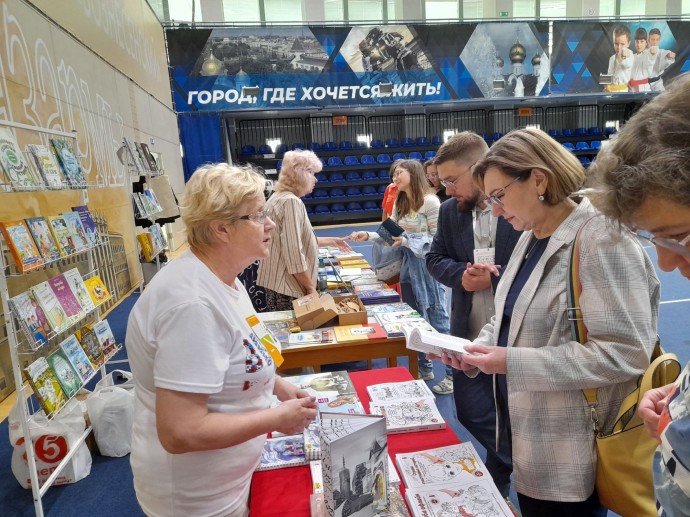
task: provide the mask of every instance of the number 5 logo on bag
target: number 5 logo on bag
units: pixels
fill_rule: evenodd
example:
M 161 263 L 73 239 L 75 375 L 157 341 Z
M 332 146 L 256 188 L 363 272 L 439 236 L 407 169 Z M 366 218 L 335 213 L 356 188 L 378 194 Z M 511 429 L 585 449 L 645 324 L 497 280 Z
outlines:
M 63 459 L 67 454 L 68 450 L 67 440 L 62 436 L 42 435 L 44 436 L 39 437 L 34 446 L 36 458 L 46 463 L 57 463 Z M 23 437 L 17 441 L 17 446 L 23 445 L 24 441 Z M 27 462 L 27 456 L 25 451 L 22 455 L 23 460 Z

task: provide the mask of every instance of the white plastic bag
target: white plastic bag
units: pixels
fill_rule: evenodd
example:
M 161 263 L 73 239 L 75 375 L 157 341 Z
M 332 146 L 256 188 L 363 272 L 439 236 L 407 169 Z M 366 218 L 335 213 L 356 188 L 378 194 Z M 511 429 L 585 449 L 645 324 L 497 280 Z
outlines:
M 131 453 L 131 440 L 135 398 L 133 391 L 133 382 L 131 373 L 120 370 L 114 370 L 98 382 L 93 393 L 86 401 L 87 410 L 92 424 L 96 442 L 102 456 L 121 457 Z M 114 387 L 113 374 L 119 374 L 126 378 L 128 382 Z
M 57 467 L 61 461 L 73 447 L 86 428 L 82 407 L 79 401 L 71 400 L 54 419 L 49 421 L 42 412 L 35 414 L 29 424 L 31 437 L 33 441 L 39 484 L 43 484 Z M 9 415 L 10 440 L 13 450 L 11 464 L 12 472 L 23 488 L 28 489 L 31 485 L 25 444 L 20 422 L 20 413 L 23 409 L 17 402 Z M 53 484 L 58 485 L 77 482 L 90 474 L 92 463 L 91 454 L 86 444 L 82 442 L 73 456 Z

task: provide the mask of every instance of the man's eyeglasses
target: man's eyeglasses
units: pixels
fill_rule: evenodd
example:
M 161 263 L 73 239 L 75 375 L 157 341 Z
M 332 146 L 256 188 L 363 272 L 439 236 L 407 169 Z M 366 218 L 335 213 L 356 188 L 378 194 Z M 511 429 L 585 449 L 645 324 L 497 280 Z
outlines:
M 502 206 L 503 204 L 502 199 L 508 190 L 513 184 L 522 179 L 522 176 L 518 176 L 513 179 L 510 183 L 501 188 L 492 195 L 487 197 L 485 201 L 488 206 L 492 207 Z
M 456 188 L 456 182 L 461 178 L 459 177 L 458 177 L 453 180 L 440 180 L 440 184 L 444 186 L 446 188 Z M 438 175 L 435 176 L 438 177 Z
M 267 216 L 266 212 L 264 210 L 251 214 L 240 216 L 239 219 L 244 220 L 249 220 L 255 223 L 260 224 L 264 224 L 266 220 Z
M 671 238 L 657 238 L 652 234 L 643 230 L 631 228 L 629 230 L 635 234 L 639 240 L 646 241 L 656 246 L 661 247 L 683 256 L 690 257 L 690 248 L 687 247 L 690 243 L 690 232 L 680 240 Z

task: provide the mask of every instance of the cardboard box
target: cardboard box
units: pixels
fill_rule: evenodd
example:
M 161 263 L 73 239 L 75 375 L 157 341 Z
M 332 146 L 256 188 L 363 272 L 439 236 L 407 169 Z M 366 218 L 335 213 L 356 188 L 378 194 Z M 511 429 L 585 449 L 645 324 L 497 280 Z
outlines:
M 344 325 L 350 325 L 364 323 L 368 322 L 366 310 L 361 301 L 356 295 L 340 295 L 332 296 L 328 294 L 323 294 L 320 296 L 313 294 L 297 299 L 293 301 L 293 305 L 296 319 L 299 325 L 302 330 L 311 330 L 325 326 Z M 346 313 L 339 313 L 337 305 L 342 301 L 350 301 L 356 303 L 360 310 L 356 312 Z
M 357 295 L 337 295 L 333 297 L 338 313 L 338 326 L 361 324 L 366 324 L 368 321 L 368 317 L 365 306 L 362 303 L 360 299 Z M 338 309 L 338 304 L 343 301 L 357 303 L 359 310 L 356 312 L 341 313 Z

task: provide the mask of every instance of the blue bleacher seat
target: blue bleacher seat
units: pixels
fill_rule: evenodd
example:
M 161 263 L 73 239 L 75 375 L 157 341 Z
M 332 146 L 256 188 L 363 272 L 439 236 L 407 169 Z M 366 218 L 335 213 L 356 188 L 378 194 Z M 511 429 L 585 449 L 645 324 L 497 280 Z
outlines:
M 244 145 L 246 146 L 242 146 L 240 154 L 243 155 L 252 155 L 256 154 L 255 146 L 251 145 Z
M 562 132 L 563 136 L 566 137 L 570 137 L 574 136 L 572 129 L 568 128 L 564 128 Z
M 615 134 L 617 131 L 618 130 L 614 127 L 608 127 L 606 128 L 605 129 L 604 134 L 608 136 L 609 135 Z
M 360 159 L 362 165 L 367 165 L 376 163 L 376 161 L 372 155 L 362 155 Z
M 304 144 L 302 143 L 293 143 L 291 147 L 292 150 L 304 150 L 305 148 Z
M 588 131 L 590 136 L 598 136 L 602 134 L 601 129 L 598 127 L 590 127 Z
M 278 145 L 276 149 L 276 154 L 281 154 L 287 152 L 289 149 L 287 145 L 287 144 L 282 143 Z
M 359 172 L 355 171 L 348 171 L 345 176 L 345 180 L 348 181 L 357 181 L 361 180 L 361 177 Z
M 360 212 L 364 209 L 362 209 L 362 205 L 358 202 L 348 202 L 346 206 L 348 212 Z
M 575 149 L 579 151 L 585 151 L 590 150 L 590 148 L 587 142 L 583 141 L 578 141 L 577 143 L 576 141 Z
M 329 182 L 332 183 L 343 181 L 344 181 L 345 178 L 343 173 L 341 172 L 333 172 L 329 174 Z
M 348 187 L 345 192 L 346 196 L 349 197 L 353 197 L 360 196 L 361 192 L 359 188 L 357 187 Z
M 585 156 L 579 156 L 578 158 L 581 163 L 583 166 L 587 166 L 591 163 L 589 159 Z
M 339 147 L 341 149 L 347 150 L 348 149 L 352 149 L 353 147 L 352 142 L 350 141 L 341 141 Z
M 421 153 L 414 151 L 416 152 L 410 152 L 409 157 L 409 159 L 414 160 L 418 160 L 422 161 L 423 159 L 423 157 Z
M 331 188 L 330 191 L 330 198 L 333 199 L 345 198 L 345 191 L 341 188 Z
M 305 205 L 306 213 L 308 214 L 312 214 L 314 210 L 312 206 L 310 205 Z
M 406 159 L 406 155 L 403 153 L 394 153 L 392 159 L 393 161 Z
M 378 194 L 382 194 L 381 195 L 385 194 L 386 189 L 388 185 L 386 184 L 382 184 L 378 186 Z
M 320 144 L 316 142 L 313 142 L 308 144 L 307 148 L 312 151 L 315 152 L 319 151 L 321 148 Z
M 344 163 L 346 166 L 350 166 L 359 165 L 360 162 L 356 156 L 346 156 L 344 159 Z
M 320 160 L 322 164 L 322 169 L 326 167 L 327 167 L 327 163 L 325 159 L 321 158 L 320 159 Z
M 314 199 L 327 198 L 329 197 L 328 190 L 321 188 L 317 188 L 313 190 L 312 195 Z
M 398 147 L 399 145 L 398 140 L 394 138 L 387 138 L 385 142 L 386 147 Z
M 334 143 L 336 142 L 328 141 L 323 143 L 322 149 L 327 150 L 335 150 L 337 149 L 337 145 Z
M 313 197 L 312 193 L 308 193 L 303 196 L 302 195 L 302 199 L 312 199 Z
M 561 134 L 559 130 L 555 129 L 549 129 L 547 134 L 553 138 L 557 138 L 561 136 Z
M 433 159 L 436 155 L 437 154 L 436 151 L 431 150 L 426 152 L 424 156 L 424 159 L 427 160 Z
M 432 136 L 431 140 L 431 144 L 434 145 L 438 145 L 440 146 L 443 142 L 440 136 Z
M 329 180 L 326 174 L 322 172 L 320 172 L 315 174 L 316 180 L 317 178 L 318 183 L 327 183 L 330 181 Z
M 500 139 L 503 135 L 501 132 L 494 132 L 491 136 L 491 140 L 494 141 L 496 141 Z
M 382 148 L 385 146 L 384 145 L 383 141 L 376 139 L 378 140 L 372 140 L 370 143 L 370 148 L 375 149 Z
M 378 176 L 376 172 L 371 170 L 367 170 L 362 173 L 362 180 L 366 181 L 378 179 Z
M 354 147 L 356 149 L 365 149 L 367 148 L 367 144 L 364 142 L 357 141 L 359 142 L 355 142 Z
M 579 136 L 588 136 L 588 131 L 587 129 L 582 127 L 578 127 L 576 130 L 576 135 Z
M 264 155 L 269 154 L 273 154 L 273 150 L 272 149 L 269 145 L 264 144 L 259 147 L 258 154 Z
M 362 187 L 361 192 L 362 190 L 362 195 L 375 195 L 377 194 L 377 190 L 375 186 L 370 185 L 366 185 Z
M 327 214 L 331 213 L 329 206 L 324 204 L 319 204 L 315 206 L 314 210 L 314 214 Z
M 597 151 L 601 149 L 601 141 L 597 140 L 595 140 L 591 142 L 590 141 L 590 145 L 591 149 Z
M 362 204 L 364 210 L 369 211 L 379 211 L 376 201 L 367 201 Z
M 282 159 L 280 160 L 278 160 L 276 164 L 276 170 L 279 171 L 281 170 L 283 161 Z
M 330 167 L 335 167 L 342 166 L 343 164 L 340 158 L 341 157 L 334 156 L 330 157 L 329 157 L 327 161 L 327 165 Z
M 392 163 L 391 158 L 386 154 L 379 154 L 377 157 L 377 163 L 382 164 L 387 164 Z
M 571 142 L 567 142 L 562 144 L 564 148 L 570 151 L 575 151 L 575 147 Z
M 428 146 L 429 144 L 429 140 L 425 137 L 417 137 L 415 141 L 417 146 Z
M 410 138 L 406 138 L 408 137 L 404 138 L 400 141 L 400 145 L 406 147 L 411 147 L 415 145 L 413 140 Z
M 347 212 L 346 207 L 345 209 L 345 204 L 341 203 L 335 203 L 331 205 L 331 213 L 342 213 Z
M 386 180 L 390 179 L 390 171 L 386 169 L 380 169 L 378 172 L 378 178 L 381 179 L 386 179 Z

